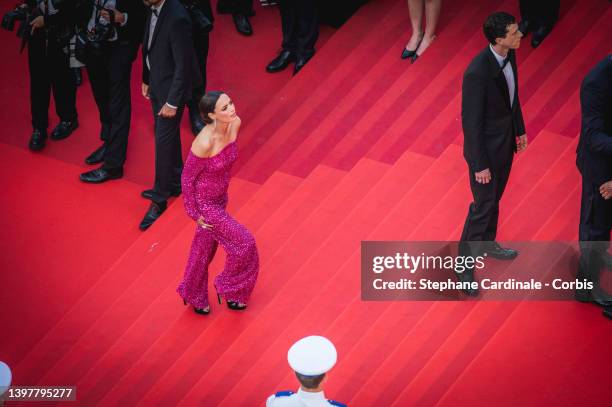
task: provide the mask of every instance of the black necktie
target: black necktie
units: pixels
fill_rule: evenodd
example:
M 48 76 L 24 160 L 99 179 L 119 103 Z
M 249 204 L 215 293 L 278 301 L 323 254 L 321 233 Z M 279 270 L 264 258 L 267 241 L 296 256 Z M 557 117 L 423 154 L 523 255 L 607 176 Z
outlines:
M 158 17 L 158 10 L 155 8 L 151 8 L 152 13 L 157 17 Z

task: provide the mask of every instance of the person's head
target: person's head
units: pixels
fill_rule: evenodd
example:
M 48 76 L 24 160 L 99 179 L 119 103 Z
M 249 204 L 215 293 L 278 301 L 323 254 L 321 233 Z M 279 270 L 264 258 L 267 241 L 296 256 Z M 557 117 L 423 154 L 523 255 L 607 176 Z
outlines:
M 321 336 L 312 335 L 301 339 L 294 343 L 289 350 L 287 355 L 288 361 L 303 389 L 307 391 L 316 392 L 321 391 L 321 388 L 327 377 L 327 373 L 335 364 L 337 360 L 337 352 L 335 347 L 329 339 Z
M 221 91 L 209 91 L 199 100 L 199 110 L 203 121 L 207 124 L 209 124 L 216 120 L 217 122 L 228 123 L 232 121 L 236 118 L 236 110 L 233 102 L 227 94 Z
M 519 48 L 521 39 L 523 35 L 518 29 L 518 25 L 515 18 L 510 14 L 503 12 L 495 12 L 487 17 L 483 25 L 484 34 L 491 45 L 495 46 L 497 45 L 506 49 L 515 49 Z
M 327 376 L 326 374 L 322 374 L 314 376 L 308 376 L 295 372 L 296 376 L 302 387 L 307 390 L 319 390 L 326 380 Z

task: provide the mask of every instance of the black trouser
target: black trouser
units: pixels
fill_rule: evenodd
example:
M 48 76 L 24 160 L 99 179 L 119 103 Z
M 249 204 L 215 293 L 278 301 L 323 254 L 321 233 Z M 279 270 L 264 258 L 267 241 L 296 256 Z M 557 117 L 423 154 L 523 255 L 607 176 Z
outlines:
M 137 46 L 132 43 L 113 41 L 106 44 L 99 55 L 95 54 L 88 54 L 86 66 L 95 100 L 98 108 L 102 130 L 101 134 L 106 147 L 103 167 L 107 169 L 123 167 L 126 157 L 131 116 L 131 99 L 130 82 L 132 64 L 136 56 Z
M 217 12 L 221 14 L 241 14 L 246 16 L 250 16 L 254 14 L 252 3 L 253 3 L 253 0 L 219 0 L 217 6 Z
M 204 34 L 198 35 L 194 33 L 194 44 L 196 55 L 202 78 L 202 84 L 194 90 L 192 99 L 188 105 L 190 117 L 193 121 L 193 117 L 199 115 L 199 111 L 198 104 L 201 98 L 206 92 L 207 77 L 206 73 L 207 65 L 207 59 L 209 48 L 209 34 Z
M 280 0 L 279 6 L 281 15 L 282 30 L 283 34 L 282 48 L 293 53 L 299 57 L 308 58 L 312 56 L 315 51 L 314 46 L 318 37 L 318 33 L 319 23 L 314 0 Z
M 508 181 L 512 163 L 511 158 L 507 164 L 498 168 L 491 168 L 491 181 L 486 184 L 481 184 L 475 181 L 474 171 L 470 168 L 470 185 L 474 201 L 470 204 L 468 214 L 466 219 L 461 237 L 462 242 L 494 241 L 496 237 L 499 214 L 499 204 Z M 459 246 L 463 248 L 466 246 Z
M 559 15 L 560 0 L 520 0 L 520 7 L 521 17 L 523 20 L 527 20 L 536 27 L 544 26 L 548 27 L 552 27 L 557 20 Z
M 61 121 L 73 121 L 77 119 L 76 102 L 76 85 L 74 76 L 69 66 L 69 59 L 57 41 L 55 35 L 51 32 L 46 34 L 44 30 L 38 29 L 28 43 L 28 58 L 30 73 L 30 95 L 32 122 L 33 127 L 42 131 L 46 131 L 49 124 L 48 113 L 51 91 L 53 91 L 56 112 Z
M 579 231 L 579 237 L 581 254 L 577 279 L 585 278 L 597 285 L 600 272 L 604 265 L 604 258 L 607 254 L 612 226 L 612 200 L 604 200 L 600 193 L 599 188 L 601 183 L 593 182 L 583 177 L 582 184 L 581 209 Z
M 165 202 L 170 196 L 172 192 L 180 188 L 181 182 L 181 176 L 183 164 L 182 157 L 180 134 L 180 124 L 184 106 L 178 107 L 175 117 L 168 119 L 157 115 L 165 103 L 154 92 L 151 88 L 150 95 L 154 118 L 155 144 L 155 176 L 153 200 L 158 203 Z

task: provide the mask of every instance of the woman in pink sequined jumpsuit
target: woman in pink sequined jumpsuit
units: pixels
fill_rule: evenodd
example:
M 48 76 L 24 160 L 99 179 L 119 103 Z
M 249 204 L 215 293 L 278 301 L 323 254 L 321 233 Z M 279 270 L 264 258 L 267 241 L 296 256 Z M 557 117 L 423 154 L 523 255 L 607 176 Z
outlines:
M 244 309 L 256 282 L 259 266 L 258 254 L 254 237 L 249 231 L 226 212 L 231 168 L 237 157 L 237 147 L 236 140 L 241 121 L 236 114 L 233 103 L 227 94 L 220 92 L 209 92 L 201 100 L 199 106 L 202 117 L 207 124 L 194 141 L 183 169 L 182 178 L 182 190 L 186 212 L 197 224 L 196 230 L 182 282 L 178 286 L 177 291 L 186 304 L 192 304 L 196 313 L 207 314 L 210 310 L 208 298 L 208 268 L 220 243 L 227 254 L 224 270 L 215 278 L 214 284 L 219 300 L 225 299 L 230 309 L 240 310 Z

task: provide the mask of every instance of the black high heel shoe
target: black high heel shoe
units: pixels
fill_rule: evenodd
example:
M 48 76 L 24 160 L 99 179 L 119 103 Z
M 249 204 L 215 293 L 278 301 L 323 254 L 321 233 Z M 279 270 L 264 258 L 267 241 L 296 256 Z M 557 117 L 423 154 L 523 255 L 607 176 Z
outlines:
M 207 308 L 209 309 L 196 308 L 194 305 L 193 309 L 195 313 L 203 315 L 208 315 L 210 312 L 210 307 Z M 183 299 L 183 302 L 186 307 L 188 305 L 185 299 Z
M 404 59 L 413 58 L 422 41 L 423 37 L 421 37 L 421 38 L 417 44 L 416 48 L 413 50 L 409 50 L 405 48 L 404 48 L 402 53 L 401 55 L 401 59 Z
M 247 306 L 246 304 L 241 304 L 237 302 L 233 301 L 226 301 L 227 307 L 232 310 L 236 310 L 239 311 L 244 310 L 248 307 Z M 222 304 L 222 300 L 219 294 L 217 292 L 217 296 L 219 304 Z

